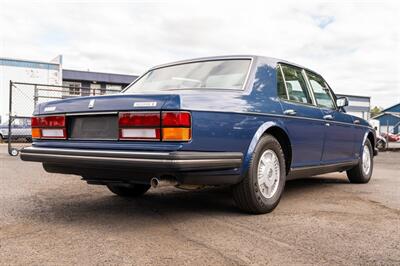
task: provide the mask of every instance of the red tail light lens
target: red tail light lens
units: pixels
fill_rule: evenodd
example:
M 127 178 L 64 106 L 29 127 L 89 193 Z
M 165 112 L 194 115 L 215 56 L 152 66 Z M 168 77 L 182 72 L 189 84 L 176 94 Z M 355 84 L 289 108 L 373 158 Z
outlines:
M 40 117 L 34 117 L 36 116 L 32 117 L 31 118 L 31 126 L 32 128 L 36 127 L 40 127 Z
M 119 134 L 120 140 L 140 140 L 187 141 L 191 140 L 191 113 L 184 111 L 174 111 L 170 112 L 123 112 L 119 114 Z
M 31 120 L 31 126 L 34 127 L 65 127 L 65 116 L 48 116 L 46 117 L 32 117 Z
M 120 113 L 119 118 L 119 126 L 122 127 L 159 127 L 160 125 L 160 113 L 158 112 L 144 112 L 142 113 Z
M 31 121 L 32 131 L 32 138 L 39 139 L 39 138 L 44 139 L 66 139 L 66 120 L 65 116 L 48 116 L 46 117 L 32 117 Z
M 163 112 L 162 115 L 162 123 L 163 127 L 190 127 L 191 125 L 191 116 L 189 112 Z
M 119 135 L 121 140 L 160 140 L 160 124 L 161 126 L 160 112 L 134 112 L 130 113 L 119 113 Z

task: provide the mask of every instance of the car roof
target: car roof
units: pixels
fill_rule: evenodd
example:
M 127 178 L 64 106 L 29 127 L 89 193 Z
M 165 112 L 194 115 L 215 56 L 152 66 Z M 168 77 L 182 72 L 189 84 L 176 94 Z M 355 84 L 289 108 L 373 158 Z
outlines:
M 255 61 L 263 61 L 263 63 L 267 63 L 272 66 L 275 67 L 278 63 L 282 63 L 291 65 L 309 70 L 315 73 L 317 73 L 317 72 L 298 64 L 284 60 L 272 57 L 263 56 L 255 55 L 247 55 L 243 54 L 245 55 L 226 55 L 218 56 L 202 57 L 190 59 L 176 61 L 169 63 L 158 65 L 149 69 L 151 70 L 164 67 L 175 65 L 183 64 L 193 62 L 209 61 L 213 60 L 234 59 L 251 59 Z M 262 60 L 257 60 L 257 59 L 261 59 Z

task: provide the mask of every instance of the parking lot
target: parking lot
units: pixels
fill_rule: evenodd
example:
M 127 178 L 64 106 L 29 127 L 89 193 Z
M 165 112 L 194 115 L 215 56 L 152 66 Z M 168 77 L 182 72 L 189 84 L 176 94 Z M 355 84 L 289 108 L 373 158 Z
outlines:
M 344 172 L 288 182 L 282 199 L 276 211 L 266 215 L 246 215 L 237 210 L 227 188 L 214 188 L 193 192 L 169 188 L 151 190 L 140 199 L 131 200 L 118 198 L 102 186 L 89 186 L 76 176 L 68 176 L 46 173 L 38 163 L 28 163 L 6 154 L 6 145 L 0 143 L 0 264 L 167 264 L 171 265 L 184 264 L 241 264 L 375 264 L 400 265 L 400 152 L 381 153 L 376 159 L 373 178 L 369 184 L 357 185 L 348 183 Z

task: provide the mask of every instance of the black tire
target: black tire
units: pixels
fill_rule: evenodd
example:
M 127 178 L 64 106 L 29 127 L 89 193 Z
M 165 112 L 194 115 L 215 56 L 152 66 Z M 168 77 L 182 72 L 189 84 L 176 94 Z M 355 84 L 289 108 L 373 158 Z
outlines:
M 136 184 L 128 186 L 123 186 L 108 184 L 107 187 L 110 191 L 119 196 L 124 197 L 128 197 L 132 198 L 141 196 L 147 192 L 150 188 L 150 185 Z
M 347 175 L 350 182 L 353 183 L 368 183 L 372 175 L 373 169 L 373 151 L 372 146 L 369 140 L 367 138 L 366 140 L 363 147 L 359 162 L 356 166 L 351 169 L 347 171 Z M 370 167 L 368 172 L 366 173 L 363 169 L 363 164 L 364 148 L 365 146 L 369 149 Z
M 384 150 L 386 148 L 386 144 L 382 141 L 378 141 L 376 147 L 380 150 Z
M 243 180 L 238 184 L 232 187 L 233 197 L 238 207 L 245 212 L 256 214 L 262 214 L 270 212 L 278 205 L 285 185 L 286 177 L 285 159 L 283 151 L 280 144 L 277 139 L 270 135 L 265 135 L 259 141 L 252 156 L 248 170 Z M 268 150 L 272 150 L 275 154 L 279 162 L 279 179 L 277 182 L 277 187 L 274 194 L 269 198 L 265 197 L 260 190 L 258 179 L 258 167 L 260 159 L 263 153 Z

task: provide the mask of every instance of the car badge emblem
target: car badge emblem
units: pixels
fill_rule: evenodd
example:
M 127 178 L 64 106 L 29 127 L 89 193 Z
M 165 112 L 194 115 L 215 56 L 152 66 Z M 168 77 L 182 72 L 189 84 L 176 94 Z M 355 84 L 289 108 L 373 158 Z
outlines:
M 155 107 L 157 106 L 157 102 L 134 102 L 133 106 L 136 107 Z
M 56 109 L 56 107 L 54 106 L 49 106 L 44 108 L 44 112 L 49 112 L 57 110 Z
M 95 103 L 95 99 L 91 99 L 93 100 L 90 100 L 88 107 L 90 109 L 92 109 L 93 108 Z

